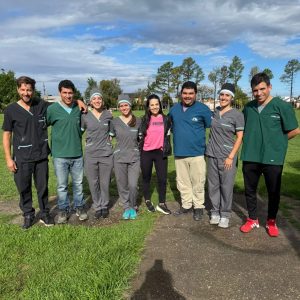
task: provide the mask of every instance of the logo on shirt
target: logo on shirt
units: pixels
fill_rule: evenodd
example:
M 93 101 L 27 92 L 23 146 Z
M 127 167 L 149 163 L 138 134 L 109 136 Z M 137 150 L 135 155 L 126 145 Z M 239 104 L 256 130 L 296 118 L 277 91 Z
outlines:
M 192 120 L 194 122 L 198 122 L 198 118 L 197 117 L 193 117 Z
M 269 117 L 274 118 L 280 119 L 280 116 L 276 115 L 272 115 Z
M 162 126 L 163 124 L 163 122 L 152 122 L 151 125 L 156 126 Z

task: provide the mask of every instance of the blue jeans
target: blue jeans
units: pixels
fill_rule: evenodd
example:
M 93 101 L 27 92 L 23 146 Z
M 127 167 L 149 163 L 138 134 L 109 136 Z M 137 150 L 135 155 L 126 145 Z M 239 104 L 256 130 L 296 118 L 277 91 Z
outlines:
M 68 182 L 69 174 L 71 175 L 72 181 L 73 195 L 73 199 L 74 207 L 77 208 L 84 206 L 83 187 L 83 157 L 77 158 L 54 158 L 53 161 L 55 172 L 57 179 L 57 200 L 59 210 L 70 210 L 70 204 L 68 194 Z

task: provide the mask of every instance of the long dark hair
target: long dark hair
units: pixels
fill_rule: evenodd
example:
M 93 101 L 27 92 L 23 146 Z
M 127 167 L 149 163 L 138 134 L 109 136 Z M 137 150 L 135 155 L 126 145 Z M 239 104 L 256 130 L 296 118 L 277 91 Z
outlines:
M 150 108 L 149 110 L 150 101 L 153 99 L 157 99 L 159 103 L 159 114 L 162 114 L 163 116 L 162 104 L 160 99 L 158 95 L 154 94 L 152 94 L 147 97 L 147 98 L 145 106 L 145 115 L 143 117 L 144 121 L 146 125 L 146 129 L 148 129 L 150 121 L 151 115 Z

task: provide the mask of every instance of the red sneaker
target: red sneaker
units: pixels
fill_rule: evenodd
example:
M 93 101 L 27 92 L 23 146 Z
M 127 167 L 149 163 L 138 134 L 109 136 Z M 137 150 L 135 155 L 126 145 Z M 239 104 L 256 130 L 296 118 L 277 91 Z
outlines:
M 240 227 L 240 230 L 245 233 L 246 233 L 250 232 L 254 227 L 259 228 L 259 224 L 258 219 L 254 220 L 249 218 L 247 218 L 247 220 L 245 224 Z
M 266 226 L 267 232 L 269 235 L 269 236 L 273 237 L 277 237 L 279 235 L 279 231 L 275 221 L 277 220 L 274 219 L 268 219 L 267 222 Z

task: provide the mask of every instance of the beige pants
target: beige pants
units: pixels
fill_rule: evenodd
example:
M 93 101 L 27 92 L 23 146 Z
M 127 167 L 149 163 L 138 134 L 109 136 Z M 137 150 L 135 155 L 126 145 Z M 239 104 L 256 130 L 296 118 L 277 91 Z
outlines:
M 182 208 L 188 209 L 192 207 L 197 208 L 204 208 L 204 188 L 206 176 L 206 165 L 205 161 L 204 156 L 195 156 L 197 157 L 175 158 L 177 188 L 181 194 Z

